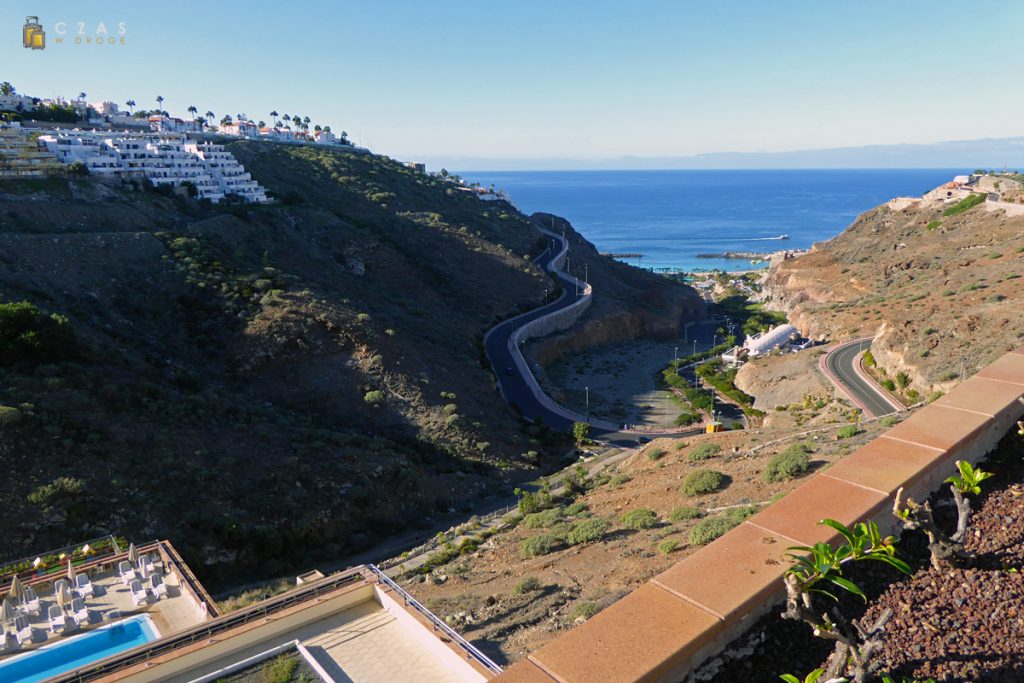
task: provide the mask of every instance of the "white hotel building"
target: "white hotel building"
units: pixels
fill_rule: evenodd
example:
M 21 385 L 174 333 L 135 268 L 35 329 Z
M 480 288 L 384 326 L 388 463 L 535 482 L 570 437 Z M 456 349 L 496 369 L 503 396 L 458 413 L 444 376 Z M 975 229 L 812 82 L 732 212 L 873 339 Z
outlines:
M 208 199 L 215 203 L 232 194 L 250 203 L 264 203 L 268 201 L 265 188 L 259 185 L 236 159 L 221 145 L 189 140 L 184 134 L 164 133 L 133 134 L 129 132 L 75 131 L 54 131 L 39 137 L 39 142 L 65 164 L 82 162 L 92 174 L 147 178 L 157 186 L 168 185 L 176 187 L 187 181 L 193 183 L 198 191 L 198 197 Z

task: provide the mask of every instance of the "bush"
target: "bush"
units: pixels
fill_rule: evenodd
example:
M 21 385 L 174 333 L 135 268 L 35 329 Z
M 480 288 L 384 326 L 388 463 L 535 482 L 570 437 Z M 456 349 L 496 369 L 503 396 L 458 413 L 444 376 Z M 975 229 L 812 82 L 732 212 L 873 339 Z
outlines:
M 768 463 L 763 476 L 765 482 L 770 483 L 780 482 L 795 477 L 808 471 L 810 447 L 805 444 L 794 444 L 771 458 Z
M 863 359 L 863 364 L 867 367 L 876 367 L 876 362 L 871 351 L 868 350 L 864 352 Z
M 689 462 L 694 463 L 709 459 L 718 455 L 721 451 L 720 445 L 713 443 L 704 443 L 699 445 L 692 451 L 688 454 L 687 459 Z
M 655 526 L 658 521 L 658 516 L 653 510 L 646 508 L 639 508 L 630 511 L 621 516 L 621 523 L 627 528 L 635 530 L 649 529 Z
M 538 512 L 528 514 L 523 518 L 522 525 L 526 528 L 533 529 L 550 527 L 562 520 L 562 512 L 559 508 L 554 508 Z
M 579 515 L 585 512 L 589 509 L 587 504 L 582 502 L 575 502 L 565 508 L 563 513 L 567 516 L 574 516 Z
M 0 366 L 9 365 L 21 362 L 37 363 L 51 361 L 66 360 L 74 352 L 74 337 L 73 332 L 66 318 L 56 314 L 46 314 L 28 301 L 0 304 Z
M 859 431 L 856 425 L 846 425 L 838 429 L 836 434 L 838 439 L 842 439 L 851 438 L 857 435 Z
M 570 545 L 579 545 L 597 541 L 601 539 L 611 526 L 606 520 L 597 518 L 578 521 L 566 535 L 566 542 Z
M 899 416 L 895 415 L 887 415 L 879 419 L 879 425 L 886 428 L 891 427 L 900 422 Z
M 757 512 L 757 507 L 748 507 L 730 510 L 722 515 L 705 519 L 700 522 L 691 530 L 690 537 L 691 544 L 700 546 L 705 545 L 723 535 Z
M 961 200 L 956 204 L 948 208 L 943 212 L 943 216 L 947 217 L 957 215 L 966 211 L 986 201 L 986 194 L 972 194 Z
M 699 469 L 689 473 L 680 489 L 683 494 L 691 497 L 701 494 L 714 492 L 725 486 L 726 482 L 726 476 L 719 472 L 708 469 Z
M 27 498 L 28 502 L 35 504 L 45 504 L 53 502 L 57 499 L 69 497 L 81 493 L 85 491 L 85 484 L 81 479 L 63 476 L 57 478 L 49 484 L 42 485 L 28 494 Z
M 531 576 L 532 577 L 527 577 L 519 581 L 515 586 L 513 590 L 514 594 L 518 595 L 539 590 L 541 586 L 539 579 Z
M 930 231 L 934 230 L 941 226 L 941 221 L 931 221 L 927 224 L 926 229 Z
M 668 519 L 672 522 L 678 522 L 688 520 L 696 519 L 702 516 L 702 512 L 699 508 L 691 506 L 681 506 L 683 507 L 678 507 L 671 511 Z
M 679 542 L 673 539 L 668 539 L 670 540 L 665 540 L 658 544 L 657 549 L 662 554 L 668 555 L 677 549 Z
M 579 619 L 589 619 L 597 612 L 596 603 L 589 601 L 581 601 L 574 606 L 569 616 L 570 620 L 574 622 Z
M 609 484 L 614 487 L 620 486 L 632 480 L 631 476 L 627 474 L 621 474 L 613 476 L 609 481 Z
M 544 487 L 535 493 L 516 488 L 513 493 L 519 498 L 518 503 L 518 509 L 519 513 L 525 515 L 547 509 L 553 506 L 554 502 L 552 494 Z
M 520 544 L 520 553 L 525 558 L 531 558 L 551 553 L 558 549 L 561 545 L 561 540 L 551 534 L 543 534 L 525 539 Z
M 374 390 L 366 392 L 364 396 L 364 402 L 370 405 L 374 405 L 378 404 L 382 402 L 384 398 L 383 392 L 379 390 Z
M 646 452 L 647 458 L 653 461 L 656 461 L 662 458 L 665 454 L 665 450 L 661 448 L 655 448 L 649 449 Z
M 885 379 L 880 382 L 882 387 L 888 391 L 892 392 L 896 390 L 896 386 L 892 379 Z
M 0 406 L 0 427 L 11 426 L 18 423 L 22 418 L 22 414 L 20 410 L 14 407 L 6 406 Z
M 701 421 L 702 419 L 700 415 L 688 412 L 682 412 L 675 420 L 675 425 L 681 427 L 687 426 Z

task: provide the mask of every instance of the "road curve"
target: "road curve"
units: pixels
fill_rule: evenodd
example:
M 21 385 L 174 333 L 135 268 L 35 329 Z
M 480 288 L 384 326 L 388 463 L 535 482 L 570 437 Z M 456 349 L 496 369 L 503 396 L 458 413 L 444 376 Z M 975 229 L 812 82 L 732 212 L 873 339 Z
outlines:
M 502 322 L 489 330 L 484 338 L 484 350 L 491 363 L 499 390 L 505 399 L 516 407 L 526 418 L 540 422 L 556 431 L 570 431 L 574 420 L 551 409 L 539 400 L 522 374 L 510 348 L 509 339 L 516 330 L 532 320 L 573 305 L 583 293 L 578 281 L 556 267 L 559 258 L 568 248 L 568 242 L 564 237 L 545 231 L 541 231 L 550 237 L 550 243 L 533 261 L 558 278 L 563 290 L 561 296 L 557 300 Z M 650 432 L 626 432 L 607 428 L 602 421 L 591 420 L 591 435 L 616 443 L 634 442 L 640 436 L 680 435 L 697 433 L 702 430 L 690 429 L 662 433 Z
M 854 401 L 858 406 L 872 417 L 876 417 L 892 413 L 902 409 L 871 382 L 865 379 L 856 369 L 857 355 L 871 347 L 871 339 L 861 339 L 841 344 L 832 349 L 823 359 L 822 366 L 825 373 L 834 384 Z

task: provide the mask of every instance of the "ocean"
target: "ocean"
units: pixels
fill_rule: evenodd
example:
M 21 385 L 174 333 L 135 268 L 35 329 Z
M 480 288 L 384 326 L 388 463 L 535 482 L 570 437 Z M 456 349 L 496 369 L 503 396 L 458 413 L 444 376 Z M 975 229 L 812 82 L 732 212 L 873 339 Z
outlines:
M 748 260 L 697 258 L 698 254 L 730 251 L 770 252 L 782 249 L 804 249 L 837 235 L 860 214 L 896 196 L 919 195 L 971 169 L 859 169 L 855 170 L 706 170 L 610 171 L 475 171 L 460 174 L 468 181 L 503 189 L 522 212 L 546 211 L 567 218 L 580 233 L 605 253 L 643 255 L 621 259 L 646 268 L 693 271 L 716 269 L 737 270 L 754 268 Z

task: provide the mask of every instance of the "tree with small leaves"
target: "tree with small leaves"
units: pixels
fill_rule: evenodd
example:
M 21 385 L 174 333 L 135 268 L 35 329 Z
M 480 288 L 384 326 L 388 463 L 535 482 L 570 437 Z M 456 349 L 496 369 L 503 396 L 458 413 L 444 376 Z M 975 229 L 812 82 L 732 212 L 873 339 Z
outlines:
M 812 546 L 795 546 L 788 549 L 792 564 L 784 576 L 787 597 L 784 618 L 806 622 L 815 635 L 835 642 L 835 648 L 824 671 L 828 679 L 833 679 L 845 673 L 847 667 L 851 668 L 855 683 L 864 683 L 877 672 L 879 663 L 872 661 L 882 644 L 881 635 L 893 611 L 887 608 L 873 625 L 867 627 L 857 621 L 847 620 L 835 607 L 825 612 L 819 612 L 814 599 L 818 594 L 835 601 L 839 599 L 827 589 L 838 588 L 866 600 L 866 595 L 856 584 L 843 576 L 843 567 L 850 562 L 868 560 L 883 562 L 908 575 L 912 574 L 910 566 L 895 556 L 895 542 L 892 536 L 882 537 L 877 524 L 870 521 L 858 523 L 851 528 L 833 519 L 824 519 L 820 523 L 837 531 L 845 541 L 836 547 L 822 541 Z
M 589 423 L 581 421 L 578 421 L 573 423 L 572 429 L 575 441 L 578 446 L 585 444 L 587 442 L 590 429 Z

